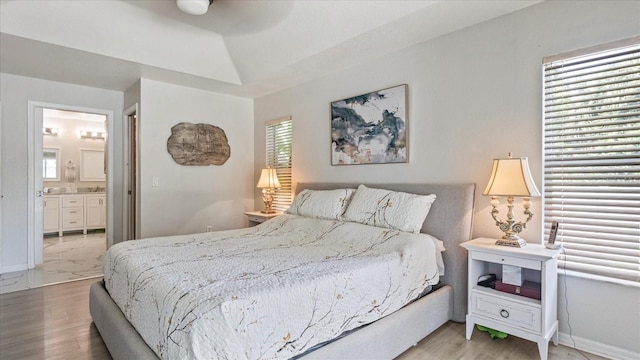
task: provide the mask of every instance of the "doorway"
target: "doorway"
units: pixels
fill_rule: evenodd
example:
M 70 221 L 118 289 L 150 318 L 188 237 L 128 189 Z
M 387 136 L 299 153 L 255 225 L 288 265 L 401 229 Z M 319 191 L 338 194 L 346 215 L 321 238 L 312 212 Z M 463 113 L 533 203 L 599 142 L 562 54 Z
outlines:
M 58 229 L 62 234 L 73 233 L 72 229 L 84 236 L 86 232 L 103 229 L 101 236 L 105 238 L 106 248 L 113 244 L 112 230 L 113 226 L 113 174 L 107 169 L 113 169 L 112 140 L 108 135 L 113 129 L 113 111 L 107 110 L 29 101 L 28 108 L 29 148 L 29 198 L 33 200 L 29 202 L 28 251 L 28 269 L 35 269 L 37 264 L 43 264 L 45 195 L 55 196 L 57 191 L 66 195 L 71 194 L 71 199 L 66 200 L 58 193 Z M 57 171 L 45 170 L 44 153 L 44 137 L 45 131 L 55 131 L 56 126 L 44 121 L 46 111 L 56 111 L 102 119 L 100 124 L 92 128 L 86 125 L 84 129 L 75 128 L 71 130 L 57 129 L 59 138 L 62 131 L 68 132 L 79 145 L 71 150 L 60 147 Z M 61 186 L 45 186 L 43 177 L 45 172 L 61 179 L 57 182 L 53 180 L 47 184 Z M 82 214 L 69 212 L 68 216 L 64 219 L 65 209 L 75 206 L 77 211 L 83 208 Z M 90 141 L 101 142 L 101 146 L 89 147 Z M 46 205 L 55 208 L 55 201 Z M 84 216 L 89 204 L 88 219 Z M 80 216 L 83 216 L 82 225 L 78 225 Z M 74 201 L 81 201 L 78 195 L 82 195 L 82 205 Z M 49 151 L 48 160 L 54 157 Z M 47 226 L 54 226 L 54 220 Z M 56 231 L 46 230 L 51 233 Z M 87 219 L 89 224 L 85 226 Z
M 43 108 L 43 183 L 43 263 L 36 263 L 36 269 L 41 271 L 44 284 L 56 283 L 101 275 L 101 262 L 106 249 L 106 209 L 107 205 L 106 190 L 105 141 L 107 137 L 106 126 L 106 115 L 100 114 Z

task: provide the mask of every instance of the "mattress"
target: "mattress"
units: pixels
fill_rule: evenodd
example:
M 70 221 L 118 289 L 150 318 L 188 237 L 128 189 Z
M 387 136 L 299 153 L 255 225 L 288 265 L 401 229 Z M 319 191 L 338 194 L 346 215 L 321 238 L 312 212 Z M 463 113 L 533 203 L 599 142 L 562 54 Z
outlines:
M 438 257 L 442 245 L 438 240 L 423 234 L 407 233 L 353 223 L 313 219 L 290 215 L 283 215 L 256 227 L 218 232 L 130 241 L 112 246 L 105 256 L 103 268 L 106 289 L 125 316 L 149 346 L 162 359 L 287 359 L 303 353 L 314 346 L 338 337 L 342 333 L 380 319 L 415 299 L 426 288 L 439 282 Z

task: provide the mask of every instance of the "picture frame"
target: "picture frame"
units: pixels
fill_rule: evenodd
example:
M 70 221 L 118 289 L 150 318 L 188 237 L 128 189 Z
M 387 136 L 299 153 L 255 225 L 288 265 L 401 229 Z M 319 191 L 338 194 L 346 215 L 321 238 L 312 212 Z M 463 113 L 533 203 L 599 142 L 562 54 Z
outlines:
M 348 98 L 331 102 L 331 165 L 352 165 L 373 164 L 408 163 L 408 142 L 407 101 L 407 84 L 396 86 Z

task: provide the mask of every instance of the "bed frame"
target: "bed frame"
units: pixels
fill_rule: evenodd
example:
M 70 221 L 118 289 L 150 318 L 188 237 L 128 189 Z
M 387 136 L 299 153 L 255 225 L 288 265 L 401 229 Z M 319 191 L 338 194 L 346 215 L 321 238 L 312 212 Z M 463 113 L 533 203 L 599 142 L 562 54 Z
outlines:
M 464 322 L 467 310 L 467 252 L 458 244 L 470 240 L 473 218 L 475 190 L 475 184 L 364 184 L 370 187 L 381 188 L 418 194 L 436 194 L 437 198 L 420 232 L 428 233 L 442 240 L 447 250 L 443 254 L 446 270 L 438 286 L 430 294 L 375 322 L 356 330 L 349 334 L 318 349 L 303 355 L 300 359 L 393 359 L 448 321 Z M 159 359 L 127 320 L 116 304 L 112 301 L 104 287 L 103 280 L 93 284 L 90 289 L 90 313 L 109 351 L 114 359 Z M 346 183 L 299 183 L 296 188 L 296 194 L 304 189 L 323 190 L 341 188 L 355 188 L 360 184 Z

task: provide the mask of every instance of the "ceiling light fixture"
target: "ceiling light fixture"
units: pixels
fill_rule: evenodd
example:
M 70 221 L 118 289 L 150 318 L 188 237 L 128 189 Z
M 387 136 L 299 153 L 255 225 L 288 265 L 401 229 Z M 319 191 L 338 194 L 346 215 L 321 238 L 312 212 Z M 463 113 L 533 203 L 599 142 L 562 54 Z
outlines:
M 188 14 L 195 15 L 202 15 L 206 13 L 213 0 L 176 0 L 177 5 L 179 9 Z
M 105 134 L 104 132 L 90 131 L 80 131 L 81 138 L 94 139 L 100 139 L 104 140 L 105 138 Z
M 58 131 L 59 132 L 58 128 L 43 127 L 43 134 L 46 135 L 58 135 Z

